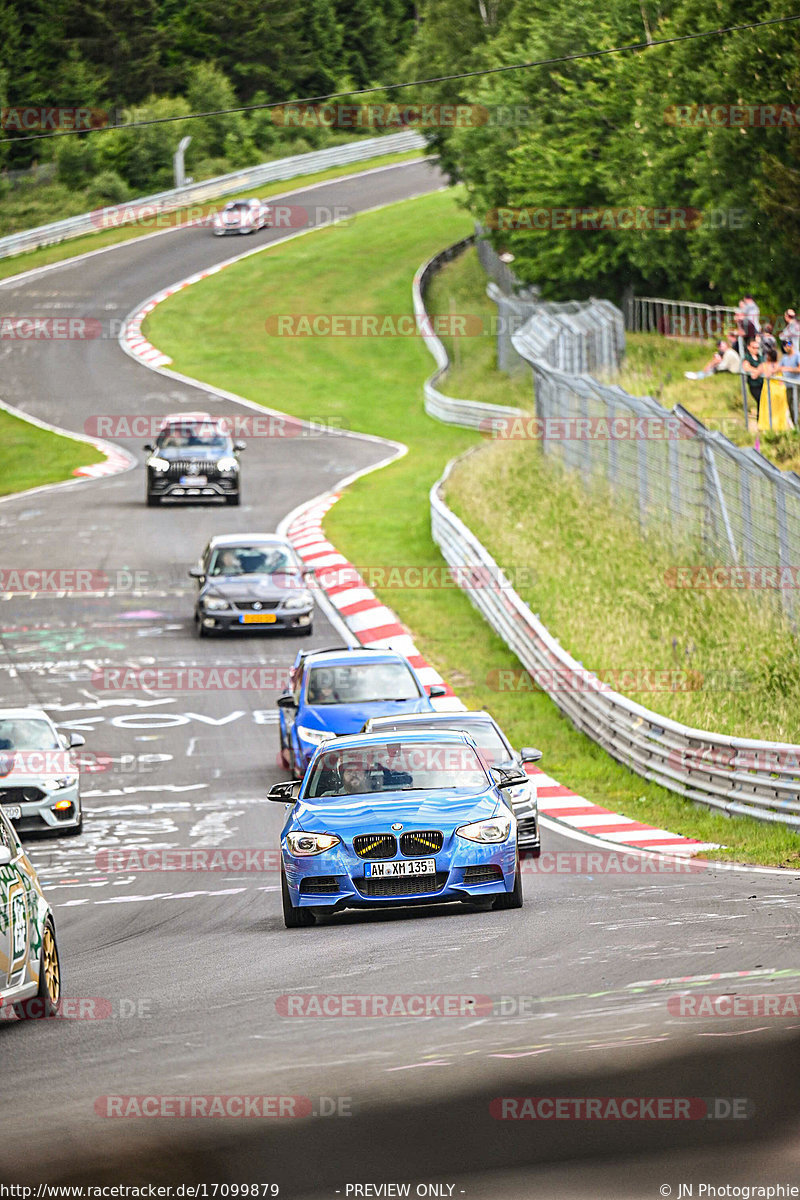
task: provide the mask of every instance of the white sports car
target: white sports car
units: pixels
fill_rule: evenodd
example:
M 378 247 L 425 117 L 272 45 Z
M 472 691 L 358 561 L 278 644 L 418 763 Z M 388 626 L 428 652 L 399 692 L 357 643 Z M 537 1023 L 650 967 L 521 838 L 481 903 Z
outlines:
M 255 198 L 234 200 L 227 203 L 222 210 L 215 213 L 213 218 L 212 227 L 215 236 L 223 236 L 227 234 L 250 234 L 269 226 L 271 222 L 272 208 L 265 203 Z

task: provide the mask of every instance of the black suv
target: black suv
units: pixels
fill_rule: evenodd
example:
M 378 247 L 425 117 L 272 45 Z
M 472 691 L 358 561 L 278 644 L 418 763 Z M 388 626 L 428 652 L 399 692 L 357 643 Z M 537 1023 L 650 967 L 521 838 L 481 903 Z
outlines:
M 158 505 L 162 499 L 189 500 L 221 499 L 229 505 L 239 505 L 241 494 L 239 452 L 245 448 L 244 442 L 232 442 L 223 422 L 205 413 L 187 413 L 167 416 L 154 445 L 148 443 L 143 448 L 151 453 L 146 462 L 146 502 L 148 506 Z

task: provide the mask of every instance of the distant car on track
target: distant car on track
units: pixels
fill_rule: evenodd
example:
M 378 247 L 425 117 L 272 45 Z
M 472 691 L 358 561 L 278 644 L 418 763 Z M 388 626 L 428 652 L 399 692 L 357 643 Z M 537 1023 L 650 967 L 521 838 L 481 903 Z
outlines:
M 271 225 L 272 207 L 258 198 L 231 200 L 219 211 L 213 215 L 212 228 L 215 236 L 224 236 L 228 234 L 237 234 L 246 235 Z
M 329 738 L 359 732 L 371 716 L 433 711 L 431 698 L 443 695 L 446 689 L 436 684 L 426 689 L 405 657 L 395 651 L 340 647 L 336 649 L 301 651 L 295 659 L 289 689 L 278 701 L 281 752 L 284 763 L 298 779 L 305 771 L 317 746 Z
M 83 827 L 78 767 L 70 751 L 86 743 L 81 734 L 60 734 L 45 711 L 34 707 L 0 709 L 0 808 L 19 833 L 49 833 L 55 835 L 78 835 Z
M 489 765 L 524 774 L 524 764 L 540 761 L 542 752 L 532 747 L 525 747 L 516 752 L 490 713 L 482 711 L 445 712 L 372 718 L 365 724 L 363 732 L 370 733 L 410 732 L 425 729 L 431 730 L 458 729 L 465 731 L 471 736 Z M 519 848 L 534 857 L 540 856 L 541 846 L 536 788 L 534 780 L 526 776 L 526 783 L 510 789 L 508 793 L 517 820 Z
M 47 1017 L 54 1014 L 61 998 L 61 971 L 52 911 L 44 896 L 36 873 L 5 814 L 0 809 L 0 1020 L 4 1020 L 11 1006 L 19 1018 Z
M 167 415 L 155 443 L 148 443 L 143 448 L 151 453 L 146 462 L 146 502 L 148 506 L 157 506 L 163 499 L 186 501 L 221 499 L 229 505 L 239 506 L 241 495 L 239 452 L 245 449 L 245 442 L 233 442 L 224 423 L 207 413 L 193 412 Z
M 313 924 L 317 914 L 328 914 L 344 908 L 368 908 L 456 901 L 503 909 L 521 908 L 523 901 L 515 816 L 504 792 L 523 783 L 519 773 L 490 767 L 468 734 L 454 730 L 348 736 L 318 746 L 302 783 L 285 782 L 272 786 L 268 799 L 291 805 L 281 837 L 281 884 L 284 921 L 288 929 Z
M 194 613 L 195 629 L 200 637 L 219 632 L 262 628 L 289 631 L 308 636 L 312 635 L 314 600 L 307 586 L 307 578 L 312 572 L 300 559 L 289 541 L 274 534 L 257 534 L 220 535 L 209 540 L 198 563 L 188 573 L 200 583 Z

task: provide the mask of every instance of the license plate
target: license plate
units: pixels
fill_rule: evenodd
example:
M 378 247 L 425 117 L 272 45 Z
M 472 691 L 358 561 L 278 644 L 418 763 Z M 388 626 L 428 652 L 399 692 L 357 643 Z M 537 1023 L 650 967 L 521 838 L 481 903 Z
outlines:
M 179 481 L 181 486 L 201 486 L 207 484 L 207 477 L 203 475 L 199 475 L 195 476 L 181 476 Z
M 366 877 L 392 877 L 426 875 L 435 874 L 436 864 L 434 859 L 422 859 L 420 860 L 411 860 L 365 863 Z
M 275 623 L 278 617 L 273 613 L 242 613 L 239 617 L 240 623 L 247 624 L 266 624 Z
M 13 820 L 17 820 L 21 818 L 21 808 L 16 805 L 3 805 L 2 810 L 9 819 Z

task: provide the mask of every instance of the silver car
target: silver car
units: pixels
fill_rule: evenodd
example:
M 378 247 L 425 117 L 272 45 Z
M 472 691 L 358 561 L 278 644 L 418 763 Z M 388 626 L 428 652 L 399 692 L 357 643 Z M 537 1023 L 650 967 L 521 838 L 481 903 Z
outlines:
M 314 599 L 307 585 L 307 577 L 313 573 L 299 558 L 290 542 L 273 534 L 256 533 L 218 536 L 210 540 L 197 564 L 189 572 L 200 584 L 195 604 L 194 623 L 198 636 L 257 628 L 288 631 L 309 637 L 313 629 Z
M 492 768 L 519 773 L 524 773 L 524 764 L 537 762 L 542 756 L 538 749 L 528 746 L 516 752 L 490 713 L 481 711 L 445 712 L 372 718 L 364 725 L 364 732 L 385 733 L 429 729 L 461 729 L 472 737 L 486 761 Z M 507 793 L 516 817 L 519 849 L 533 857 L 539 857 L 541 850 L 537 792 L 534 779 L 529 777 L 526 783 L 510 789 Z
M 232 200 L 228 202 L 221 211 L 215 213 L 212 220 L 212 227 L 215 236 L 224 236 L 228 234 L 239 234 L 244 235 L 253 233 L 270 225 L 272 210 L 270 206 L 257 198 Z
M 44 896 L 36 873 L 24 851 L 11 824 L 0 809 L 0 1020 L 6 1019 L 13 1010 L 19 1018 L 46 1017 L 57 1013 L 61 997 L 61 970 L 52 911 Z
M 37 708 L 0 708 L 0 808 L 19 834 L 46 833 L 57 835 L 78 835 L 83 827 L 78 767 L 71 749 L 84 745 L 85 739 L 79 734 L 61 735 L 45 711 Z

